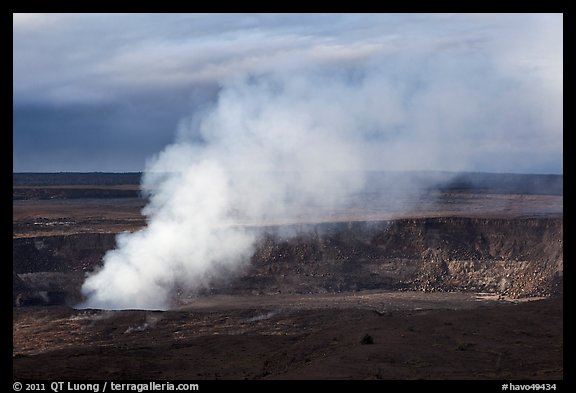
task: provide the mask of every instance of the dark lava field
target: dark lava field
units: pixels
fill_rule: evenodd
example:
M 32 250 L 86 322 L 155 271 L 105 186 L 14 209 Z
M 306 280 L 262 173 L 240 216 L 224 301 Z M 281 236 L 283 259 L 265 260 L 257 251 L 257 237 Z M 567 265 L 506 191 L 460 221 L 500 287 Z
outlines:
M 259 234 L 254 254 L 238 274 L 212 283 L 200 293 L 188 293 L 185 288 L 174 293 L 173 307 L 168 311 L 74 309 L 82 299 L 80 288 L 86 274 L 99 266 L 106 251 L 115 248 L 115 234 L 142 228 L 146 223 L 140 212 L 146 202 L 139 192 L 139 174 L 14 174 L 13 193 L 13 379 L 440 379 L 557 380 L 563 377 L 563 176 L 525 175 L 463 174 L 455 177 L 432 173 L 434 186 L 415 192 L 385 188 L 394 175 L 373 173 L 367 191 L 353 196 L 337 210 L 311 206 L 290 217 L 273 217 L 264 222 L 237 221 Z

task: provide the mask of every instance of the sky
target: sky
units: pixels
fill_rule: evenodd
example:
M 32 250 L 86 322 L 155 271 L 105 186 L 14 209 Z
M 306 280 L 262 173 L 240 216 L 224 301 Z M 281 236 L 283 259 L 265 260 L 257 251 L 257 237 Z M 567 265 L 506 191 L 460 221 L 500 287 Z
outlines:
M 13 168 L 17 172 L 97 171 L 114 172 L 143 171 L 147 162 L 167 146 L 183 138 L 201 145 L 210 142 L 196 120 L 213 107 L 234 107 L 230 100 L 253 100 L 254 104 L 244 106 L 257 114 L 268 102 L 252 98 L 263 91 L 260 80 L 282 81 L 281 86 L 289 86 L 277 104 L 314 109 L 327 127 L 321 138 L 331 139 L 328 118 L 340 119 L 335 128 L 358 127 L 359 138 L 345 139 L 362 145 L 363 170 L 435 170 L 525 173 L 563 173 L 563 14 L 13 14 Z M 289 114 L 267 123 L 270 135 L 298 144 L 291 135 Z M 266 109 L 267 116 L 279 112 Z M 305 139 L 306 131 L 295 133 Z M 225 137 L 233 138 L 233 128 Z

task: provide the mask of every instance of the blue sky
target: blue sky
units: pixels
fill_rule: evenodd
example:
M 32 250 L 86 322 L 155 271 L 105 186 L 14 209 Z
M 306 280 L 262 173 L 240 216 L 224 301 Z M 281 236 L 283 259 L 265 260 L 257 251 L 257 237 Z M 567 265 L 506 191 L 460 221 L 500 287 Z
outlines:
M 362 133 L 372 139 L 365 150 L 369 169 L 420 169 L 531 173 L 563 173 L 563 15 L 557 14 L 13 14 L 13 99 L 14 171 L 141 171 L 147 159 L 174 141 L 186 121 L 217 102 L 230 82 L 246 76 L 312 74 L 304 80 L 325 84 L 319 89 L 298 90 L 298 99 L 325 97 L 326 108 L 331 106 L 330 95 L 357 97 L 362 107 L 349 104 L 350 115 L 371 120 L 350 123 L 371 129 Z M 202 140 L 200 131 L 188 126 L 186 138 Z M 380 160 L 385 155 L 395 160 Z

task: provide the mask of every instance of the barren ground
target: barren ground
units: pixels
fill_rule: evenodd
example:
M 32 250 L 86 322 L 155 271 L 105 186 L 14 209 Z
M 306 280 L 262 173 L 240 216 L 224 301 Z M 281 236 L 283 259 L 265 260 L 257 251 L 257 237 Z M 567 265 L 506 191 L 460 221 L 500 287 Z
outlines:
M 264 295 L 217 295 L 183 299 L 179 307 L 169 311 L 126 310 L 122 311 L 77 310 L 65 305 L 13 307 L 13 377 L 17 379 L 410 379 L 525 379 L 546 380 L 563 378 L 563 300 L 561 296 L 518 300 L 473 292 L 432 292 L 374 289 L 333 293 L 284 293 Z M 302 222 L 386 220 L 413 217 L 489 217 L 493 218 L 562 217 L 563 195 L 496 193 L 465 190 L 457 192 L 436 192 L 432 203 L 409 201 L 410 211 L 381 197 L 372 198 L 368 210 L 352 203 L 342 210 L 326 212 L 312 206 L 306 216 L 283 217 L 263 224 Z M 81 233 L 113 233 L 140 228 L 146 223 L 139 211 L 145 203 L 140 198 L 88 198 L 15 199 L 13 214 L 14 238 L 20 238 Z M 134 190 L 131 185 L 110 185 L 115 190 Z M 30 195 L 51 195 L 46 190 Z M 107 186 L 89 187 L 92 191 Z M 88 186 L 68 186 L 75 189 Z

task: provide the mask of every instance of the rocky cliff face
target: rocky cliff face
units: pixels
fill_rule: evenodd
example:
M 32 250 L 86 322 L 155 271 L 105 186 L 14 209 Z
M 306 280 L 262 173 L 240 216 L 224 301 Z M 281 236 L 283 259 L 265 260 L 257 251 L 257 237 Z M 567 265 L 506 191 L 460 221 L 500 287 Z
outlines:
M 54 272 L 68 272 L 89 271 L 99 264 L 105 252 L 115 247 L 115 234 L 109 233 L 84 233 L 60 236 L 44 236 L 13 239 L 13 270 L 17 273 Z
M 492 292 L 514 297 L 547 296 L 562 293 L 563 258 L 563 220 L 554 218 L 498 219 L 456 218 L 425 218 L 391 221 L 336 223 L 286 227 L 256 228 L 262 235 L 250 264 L 239 278 L 226 282 L 216 283 L 206 292 L 215 293 L 319 293 L 369 289 L 443 291 L 469 291 Z M 28 286 L 51 288 L 53 292 L 65 291 L 68 299 L 77 299 L 83 273 L 92 270 L 100 263 L 105 251 L 114 247 L 114 234 L 93 234 L 13 239 L 13 269 Z M 64 286 L 61 274 L 71 274 L 75 277 Z
M 561 219 L 513 219 L 432 218 L 385 222 L 317 225 L 293 237 L 282 237 L 271 231 L 258 246 L 249 271 L 243 280 L 261 282 L 257 287 L 292 292 L 312 292 L 354 290 L 379 288 L 442 291 L 467 290 L 493 292 L 514 297 L 543 296 L 560 293 L 562 286 L 563 259 L 562 236 L 563 224 Z

